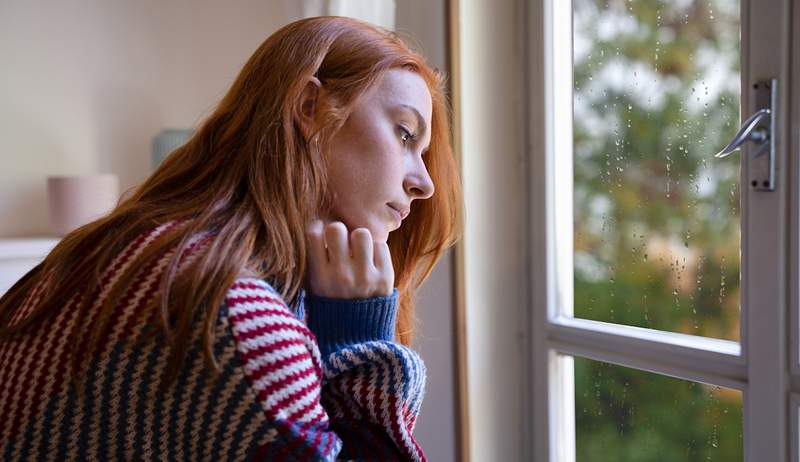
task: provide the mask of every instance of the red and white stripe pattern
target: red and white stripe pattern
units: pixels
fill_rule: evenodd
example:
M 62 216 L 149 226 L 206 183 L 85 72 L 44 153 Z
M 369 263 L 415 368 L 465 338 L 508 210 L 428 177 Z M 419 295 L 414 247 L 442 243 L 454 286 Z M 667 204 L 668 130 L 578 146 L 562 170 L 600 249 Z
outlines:
M 279 295 L 263 280 L 247 278 L 238 279 L 226 295 L 226 302 L 228 319 L 245 372 L 268 417 L 288 434 L 281 435 L 299 454 L 303 454 L 310 460 L 334 460 L 341 448 L 341 441 L 329 428 L 329 417 L 320 403 L 322 373 L 320 355 L 316 340 L 306 325 L 293 314 Z

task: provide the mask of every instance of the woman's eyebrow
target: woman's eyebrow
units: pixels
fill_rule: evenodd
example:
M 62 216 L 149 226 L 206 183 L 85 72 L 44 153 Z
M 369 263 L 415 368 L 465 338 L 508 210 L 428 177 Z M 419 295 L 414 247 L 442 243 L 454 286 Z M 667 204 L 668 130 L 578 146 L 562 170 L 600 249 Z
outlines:
M 419 111 L 414 107 L 410 105 L 404 104 L 400 104 L 400 106 L 411 111 L 416 116 L 418 128 L 418 135 L 420 136 L 424 135 L 427 130 L 427 125 L 424 119 Z

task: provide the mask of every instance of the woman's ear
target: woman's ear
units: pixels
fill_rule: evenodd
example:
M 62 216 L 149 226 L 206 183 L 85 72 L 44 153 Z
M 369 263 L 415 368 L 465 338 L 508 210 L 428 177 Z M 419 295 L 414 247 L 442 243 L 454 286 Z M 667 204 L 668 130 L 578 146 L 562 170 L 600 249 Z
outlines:
M 304 136 L 308 137 L 313 129 L 316 112 L 319 102 L 320 95 L 322 91 L 322 85 L 318 78 L 310 76 L 300 95 L 300 121 Z

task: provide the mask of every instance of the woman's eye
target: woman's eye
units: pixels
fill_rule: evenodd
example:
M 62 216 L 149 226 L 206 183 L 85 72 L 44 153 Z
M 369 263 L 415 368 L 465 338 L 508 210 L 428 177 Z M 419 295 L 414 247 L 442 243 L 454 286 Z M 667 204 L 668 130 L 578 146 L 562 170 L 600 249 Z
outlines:
M 404 145 L 410 140 L 414 140 L 414 135 L 408 131 L 408 130 L 401 126 L 399 126 L 399 127 L 401 133 L 400 137 Z

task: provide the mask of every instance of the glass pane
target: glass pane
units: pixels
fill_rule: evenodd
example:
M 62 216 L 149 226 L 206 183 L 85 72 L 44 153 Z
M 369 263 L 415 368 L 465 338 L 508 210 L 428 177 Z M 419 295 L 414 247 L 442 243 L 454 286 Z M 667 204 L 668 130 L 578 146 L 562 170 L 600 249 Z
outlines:
M 740 391 L 697 383 L 581 358 L 574 358 L 576 462 L 662 462 L 713 461 L 735 462 L 743 460 L 742 415 L 742 397 Z
M 740 67 L 739 2 L 735 0 L 673 1 L 573 0 L 573 63 L 574 241 L 574 314 L 578 317 L 731 340 L 739 340 L 739 269 L 740 265 L 739 156 L 719 160 L 713 157 L 733 136 L 739 124 Z

